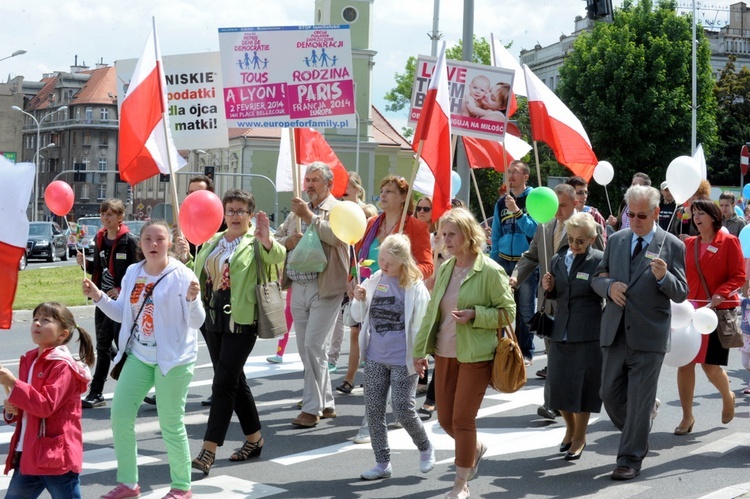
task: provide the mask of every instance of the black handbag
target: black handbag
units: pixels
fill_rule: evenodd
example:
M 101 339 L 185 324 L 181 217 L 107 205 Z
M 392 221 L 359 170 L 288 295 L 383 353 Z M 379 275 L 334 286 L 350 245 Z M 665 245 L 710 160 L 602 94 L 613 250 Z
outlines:
M 546 297 L 544 297 L 539 311 L 536 312 L 528 322 L 528 327 L 530 332 L 542 338 L 549 338 L 552 334 L 554 326 L 554 318 L 544 312 L 546 301 Z
M 118 380 L 127 358 L 127 348 L 131 341 L 137 325 L 137 321 L 148 299 L 152 294 L 154 289 L 162 279 L 173 271 L 170 271 L 160 277 L 151 288 L 146 291 L 143 301 L 136 316 L 135 316 L 128 339 L 124 348 L 122 356 L 118 362 L 113 367 L 110 372 L 110 377 L 115 380 Z

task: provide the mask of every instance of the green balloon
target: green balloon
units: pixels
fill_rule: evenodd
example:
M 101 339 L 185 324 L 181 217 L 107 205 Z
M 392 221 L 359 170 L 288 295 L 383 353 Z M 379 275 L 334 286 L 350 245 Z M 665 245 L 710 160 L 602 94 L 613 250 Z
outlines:
M 554 217 L 558 209 L 558 198 L 554 191 L 547 187 L 537 187 L 532 190 L 527 197 L 526 208 L 530 216 L 537 222 L 542 224 L 551 221 Z

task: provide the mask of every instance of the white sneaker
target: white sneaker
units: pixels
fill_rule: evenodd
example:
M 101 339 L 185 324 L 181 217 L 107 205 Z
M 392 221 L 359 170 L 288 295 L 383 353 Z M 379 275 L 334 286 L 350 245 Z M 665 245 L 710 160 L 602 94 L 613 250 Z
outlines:
M 390 462 L 385 469 L 380 468 L 377 464 L 373 469 L 368 470 L 361 473 L 361 478 L 365 480 L 374 480 L 386 478 L 390 478 L 392 475 L 392 468 Z
M 352 442 L 356 444 L 367 444 L 371 442 L 371 438 L 369 434 L 369 433 L 358 432 L 356 436 L 352 438 Z
M 429 449 L 425 451 L 420 451 L 420 469 L 422 473 L 427 473 L 433 469 L 434 469 L 436 461 L 434 448 L 431 443 Z
M 655 401 L 651 412 L 651 419 L 655 419 L 657 417 L 661 403 L 659 399 L 655 397 Z

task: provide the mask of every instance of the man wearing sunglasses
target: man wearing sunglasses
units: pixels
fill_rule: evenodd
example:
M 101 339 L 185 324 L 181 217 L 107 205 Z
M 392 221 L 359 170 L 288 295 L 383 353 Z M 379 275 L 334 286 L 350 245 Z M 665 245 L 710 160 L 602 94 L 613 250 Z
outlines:
M 526 199 L 532 188 L 527 186 L 530 170 L 527 164 L 521 161 L 512 161 L 505 172 L 509 193 L 499 198 L 495 206 L 492 227 L 490 257 L 499 263 L 510 277 L 523 252 L 529 249 L 529 245 L 537 229 L 537 223 L 526 212 Z M 514 289 L 517 311 L 515 329 L 526 364 L 531 365 L 534 351 L 533 336 L 529 333 L 527 324 L 534 313 L 534 300 L 537 293 L 538 273 Z
M 623 199 L 618 209 L 618 216 L 616 217 L 610 215 L 607 220 L 607 226 L 608 235 L 616 231 L 630 227 L 630 220 L 627 216 L 628 207 L 625 199 Z M 638 172 L 632 177 L 631 186 L 639 185 L 644 186 L 651 186 L 651 179 L 646 173 Z
M 671 314 L 670 300 L 683 303 L 687 296 L 687 285 L 685 273 L 685 246 L 675 236 L 664 231 L 658 224 L 660 193 L 655 187 L 631 186 L 626 193 L 625 198 L 630 228 L 621 230 L 611 236 L 592 283 L 593 289 L 607 301 L 602 317 L 600 342 L 603 353 L 601 396 L 605 408 L 612 421 L 622 432 L 617 458 L 617 465 L 610 478 L 616 480 L 630 480 L 640 473 L 642 461 L 648 451 L 648 435 L 660 401 L 656 397 L 658 379 L 668 343 Z

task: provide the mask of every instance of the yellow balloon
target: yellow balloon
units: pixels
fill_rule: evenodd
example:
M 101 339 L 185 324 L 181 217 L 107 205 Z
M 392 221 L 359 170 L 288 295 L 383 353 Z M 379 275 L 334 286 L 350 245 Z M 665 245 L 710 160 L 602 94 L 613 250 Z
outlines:
M 338 202 L 331 211 L 329 222 L 333 232 L 341 241 L 352 245 L 360 241 L 364 235 L 367 222 L 364 212 L 356 203 L 349 201 Z

